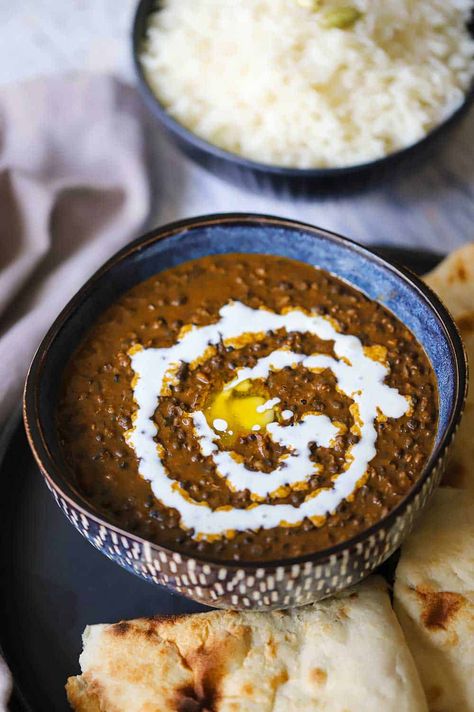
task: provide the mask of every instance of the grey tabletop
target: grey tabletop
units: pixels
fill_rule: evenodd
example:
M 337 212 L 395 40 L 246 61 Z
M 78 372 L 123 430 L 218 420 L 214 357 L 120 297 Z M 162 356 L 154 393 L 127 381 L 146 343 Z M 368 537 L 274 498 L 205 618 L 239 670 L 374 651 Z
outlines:
M 155 131 L 150 133 L 153 208 L 149 224 L 154 225 L 201 213 L 236 211 L 264 212 L 298 219 L 322 226 L 366 243 L 374 242 L 417 247 L 446 252 L 474 239 L 474 110 L 449 139 L 441 151 L 418 169 L 379 189 L 355 196 L 308 202 L 291 202 L 243 192 L 206 173 L 186 160 Z M 126 81 L 134 82 L 130 58 L 129 35 L 136 0 L 71 0 L 68 4 L 52 0 L 18 0 L 14 3 L 0 2 L 0 85 L 40 75 L 75 70 L 108 71 L 117 74 Z

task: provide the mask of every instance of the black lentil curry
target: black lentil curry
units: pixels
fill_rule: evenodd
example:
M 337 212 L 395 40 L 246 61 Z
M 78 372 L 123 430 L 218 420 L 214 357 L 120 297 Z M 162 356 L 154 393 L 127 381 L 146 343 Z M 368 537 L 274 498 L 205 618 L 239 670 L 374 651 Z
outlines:
M 102 314 L 74 354 L 64 372 L 57 416 L 61 445 L 76 486 L 92 504 L 112 522 L 151 541 L 179 551 L 226 561 L 272 560 L 303 555 L 344 541 L 378 521 L 400 502 L 418 478 L 432 450 L 437 418 L 437 392 L 435 376 L 423 349 L 409 330 L 386 309 L 327 272 L 287 258 L 265 255 L 230 254 L 196 259 L 161 273 L 134 287 Z M 383 346 L 388 373 L 385 383 L 410 399 L 410 410 L 400 418 L 376 419 L 376 455 L 370 462 L 363 483 L 323 521 L 304 518 L 299 525 L 245 530 L 206 538 L 182 527 L 178 510 L 165 507 L 153 493 L 150 483 L 139 474 L 137 456 L 124 435 L 133 428 L 134 403 L 132 384 L 134 376 L 128 351 L 138 342 L 145 348 L 172 347 L 184 325 L 204 326 L 217 321 L 219 309 L 231 301 L 281 314 L 290 308 L 311 311 L 330 319 L 339 332 L 357 336 L 365 347 Z M 218 343 L 196 367 L 182 362 L 167 395 L 160 398 L 154 416 L 168 477 L 179 482 L 182 493 L 192 501 L 206 503 L 212 510 L 223 507 L 245 509 L 256 505 L 249 491 L 233 491 L 217 472 L 214 461 L 201 452 L 189 412 L 198 409 L 211 413 L 216 396 L 241 367 L 250 367 L 276 349 L 289 349 L 296 353 L 334 355 L 334 343 L 309 333 L 299 333 L 278 329 L 241 345 Z M 344 469 L 346 451 L 358 441 L 350 399 L 338 389 L 335 376 L 329 369 L 314 371 L 297 366 L 270 372 L 265 382 L 255 381 L 246 386 L 252 396 L 279 400 L 272 417 L 281 422 L 283 412 L 291 412 L 291 423 L 297 423 L 308 413 L 322 413 L 341 426 L 332 448 L 311 444 L 311 460 L 319 465 L 303 489 L 287 489 L 262 499 L 263 503 L 300 505 L 311 492 L 332 486 L 334 477 Z M 274 469 L 285 448 L 269 436 L 264 427 L 238 427 L 220 439 L 219 449 L 228 449 L 260 478 Z

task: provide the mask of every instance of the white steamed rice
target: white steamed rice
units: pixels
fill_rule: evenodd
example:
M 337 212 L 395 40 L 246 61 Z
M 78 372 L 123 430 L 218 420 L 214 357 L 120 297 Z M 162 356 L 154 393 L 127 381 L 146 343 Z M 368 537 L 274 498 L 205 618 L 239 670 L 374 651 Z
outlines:
M 419 140 L 460 106 L 474 74 L 474 44 L 465 26 L 473 5 L 472 0 L 353 0 L 351 5 L 363 14 L 351 28 L 324 28 L 322 18 L 328 10 L 349 5 L 345 0 L 321 0 L 317 11 L 302 6 L 301 0 L 166 0 L 151 16 L 145 45 L 141 58 L 152 89 L 174 119 L 213 144 L 258 162 L 303 168 L 344 166 L 376 159 Z

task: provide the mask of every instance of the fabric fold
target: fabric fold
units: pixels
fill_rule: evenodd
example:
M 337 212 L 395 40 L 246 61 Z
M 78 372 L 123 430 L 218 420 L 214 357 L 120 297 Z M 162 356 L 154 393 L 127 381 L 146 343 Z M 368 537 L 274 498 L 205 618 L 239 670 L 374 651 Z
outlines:
M 0 89 L 0 206 L 2 217 L 0 228 L 0 376 L 2 384 L 0 422 L 4 421 L 18 404 L 27 368 L 42 337 L 61 309 L 92 273 L 115 251 L 138 235 L 149 210 L 149 196 L 141 102 L 133 89 L 112 77 L 80 74 L 74 76 L 43 79 Z

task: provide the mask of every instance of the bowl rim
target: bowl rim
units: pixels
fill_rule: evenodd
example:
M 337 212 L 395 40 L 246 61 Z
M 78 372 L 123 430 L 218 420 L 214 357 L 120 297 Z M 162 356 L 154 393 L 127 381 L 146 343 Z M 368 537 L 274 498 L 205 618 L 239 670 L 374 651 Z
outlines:
M 71 299 L 56 318 L 39 345 L 28 371 L 23 394 L 23 418 L 28 441 L 39 468 L 51 488 L 73 508 L 97 524 L 156 552 L 166 552 L 170 557 L 178 555 L 184 560 L 193 560 L 198 564 L 207 564 L 230 569 L 248 569 L 286 567 L 307 562 L 322 563 L 372 537 L 383 529 L 389 529 L 420 491 L 434 468 L 445 454 L 462 416 L 468 383 L 468 368 L 466 352 L 458 329 L 450 313 L 430 287 L 407 268 L 385 259 L 365 246 L 338 234 L 303 222 L 258 213 L 219 213 L 188 218 L 157 227 L 128 244 L 113 255 L 91 276 Z M 176 550 L 148 540 L 124 529 L 111 522 L 74 487 L 64 474 L 64 463 L 61 467 L 51 454 L 41 421 L 39 406 L 40 383 L 44 365 L 59 333 L 67 321 L 73 319 L 78 307 L 94 292 L 96 285 L 104 275 L 116 266 L 156 242 L 169 239 L 180 233 L 190 234 L 193 230 L 226 226 L 247 225 L 282 228 L 303 232 L 314 239 L 327 240 L 377 263 L 408 284 L 431 309 L 442 326 L 450 349 L 455 376 L 455 393 L 447 424 L 416 482 L 401 501 L 382 518 L 356 535 L 330 547 L 298 556 L 271 560 L 231 561 L 189 552 Z
M 211 155 L 216 159 L 232 163 L 243 169 L 257 173 L 297 179 L 335 179 L 378 169 L 413 155 L 417 150 L 426 146 L 465 114 L 474 102 L 474 76 L 464 96 L 463 102 L 440 123 L 436 125 L 423 137 L 411 144 L 374 160 L 345 166 L 317 168 L 297 168 L 256 161 L 222 148 L 199 136 L 171 116 L 151 88 L 139 56 L 141 45 L 144 39 L 141 29 L 141 24 L 151 12 L 156 11 L 156 7 L 148 8 L 149 3 L 154 4 L 152 0 L 139 0 L 132 23 L 132 60 L 139 89 L 148 108 L 154 116 L 158 118 L 168 131 L 185 143 L 191 144 L 193 148 Z

